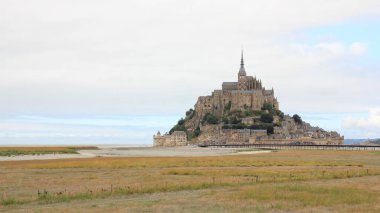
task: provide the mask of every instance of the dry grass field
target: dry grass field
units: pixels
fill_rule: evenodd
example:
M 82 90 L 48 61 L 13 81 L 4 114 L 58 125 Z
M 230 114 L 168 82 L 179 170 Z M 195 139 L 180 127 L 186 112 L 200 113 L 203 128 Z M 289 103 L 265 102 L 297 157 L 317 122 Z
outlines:
M 208 157 L 127 157 L 45 160 L 0 162 L 0 211 L 29 212 L 66 212 L 70 211 L 81 212 L 149 212 L 380 212 L 380 152 L 361 151 L 287 150 L 275 152 L 258 154 Z

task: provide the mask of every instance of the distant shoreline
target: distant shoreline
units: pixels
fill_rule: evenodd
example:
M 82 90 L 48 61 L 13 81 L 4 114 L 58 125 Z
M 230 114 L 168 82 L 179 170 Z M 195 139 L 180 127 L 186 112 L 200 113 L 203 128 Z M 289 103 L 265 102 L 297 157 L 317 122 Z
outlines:
M 59 144 L 61 143 L 41 144 L 21 143 L 17 144 L 0 144 L 0 147 L 54 147 L 59 146 L 63 147 L 74 146 L 87 146 L 108 147 L 152 147 L 153 145 L 152 143 L 148 144 L 125 144 L 121 143 L 109 144 L 104 144 L 98 143 L 100 144 L 94 143 L 96 144 L 84 143 L 77 143 L 79 144 L 71 143 L 65 143 Z M 373 139 L 344 139 L 344 141 L 343 145 L 360 144 L 363 142 Z

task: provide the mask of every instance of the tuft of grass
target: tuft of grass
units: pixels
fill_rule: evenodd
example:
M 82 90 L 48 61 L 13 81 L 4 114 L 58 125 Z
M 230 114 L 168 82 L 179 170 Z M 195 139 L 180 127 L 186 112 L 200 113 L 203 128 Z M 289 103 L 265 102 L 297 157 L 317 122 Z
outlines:
M 202 175 L 202 173 L 198 171 L 192 170 L 169 170 L 171 171 L 163 172 L 160 174 L 167 175 Z
M 146 207 L 151 207 L 161 202 L 162 200 L 163 199 L 158 199 L 156 200 L 149 200 L 143 201 L 143 205 Z
M 0 201 L 1 205 L 6 206 L 13 205 L 17 205 L 26 203 L 27 202 L 22 200 L 18 200 L 15 198 L 8 198 L 4 199 L 1 199 Z
M 380 155 L 380 151 L 372 151 L 371 153 L 374 155 Z
M 62 202 L 66 202 L 74 200 L 88 200 L 96 198 L 104 198 L 106 194 L 105 193 L 101 194 L 95 194 L 100 196 L 95 196 L 94 194 L 87 192 L 81 192 L 79 193 L 71 194 L 67 194 L 59 196 L 51 195 L 52 194 L 40 196 L 38 197 L 38 201 L 40 201 L 40 203 L 51 203 Z

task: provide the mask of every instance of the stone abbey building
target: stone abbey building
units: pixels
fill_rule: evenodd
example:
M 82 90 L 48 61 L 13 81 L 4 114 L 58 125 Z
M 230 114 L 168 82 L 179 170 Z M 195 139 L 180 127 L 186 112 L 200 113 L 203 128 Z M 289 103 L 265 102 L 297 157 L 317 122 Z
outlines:
M 265 89 L 262 85 L 262 81 L 252 76 L 247 76 L 244 65 L 243 51 L 241 57 L 241 58 L 240 68 L 237 77 L 237 82 L 222 82 L 222 90 L 214 90 L 210 96 L 200 96 L 195 106 L 195 111 L 196 115 L 194 115 L 200 119 L 194 119 L 198 122 L 193 123 L 193 128 L 196 128 L 201 120 L 207 113 L 211 113 L 221 117 L 226 109 L 231 110 L 245 110 L 249 109 L 256 110 L 261 110 L 264 103 L 268 103 L 272 105 L 275 109 L 279 109 L 279 104 L 276 97 L 274 96 L 274 92 L 273 88 L 269 90 Z

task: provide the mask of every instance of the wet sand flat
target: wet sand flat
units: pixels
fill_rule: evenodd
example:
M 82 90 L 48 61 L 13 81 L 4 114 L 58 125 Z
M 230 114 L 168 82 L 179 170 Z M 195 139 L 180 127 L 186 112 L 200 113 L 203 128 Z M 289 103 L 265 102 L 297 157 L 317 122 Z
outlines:
M 76 158 L 82 158 L 105 157 L 182 157 L 192 157 L 213 156 L 230 155 L 245 154 L 249 154 L 264 153 L 269 151 L 263 151 L 247 150 L 236 148 L 211 148 L 189 147 L 136 147 L 114 146 L 99 146 L 99 150 L 79 150 L 78 153 L 80 154 L 54 154 L 32 155 L 4 156 L 0 156 L 0 161 L 8 161 L 31 160 L 46 160 L 53 159 Z

